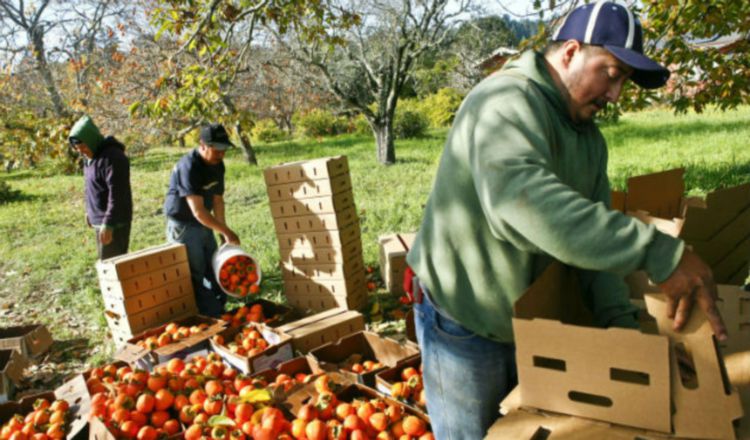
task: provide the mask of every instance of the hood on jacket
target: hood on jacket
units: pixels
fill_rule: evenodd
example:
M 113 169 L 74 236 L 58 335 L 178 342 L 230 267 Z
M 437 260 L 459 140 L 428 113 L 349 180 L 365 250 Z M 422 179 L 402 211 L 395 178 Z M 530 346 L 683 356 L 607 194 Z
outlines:
M 78 139 L 91 149 L 93 153 L 95 153 L 104 139 L 104 138 L 97 127 L 89 116 L 85 115 L 76 122 L 71 129 L 69 137 Z

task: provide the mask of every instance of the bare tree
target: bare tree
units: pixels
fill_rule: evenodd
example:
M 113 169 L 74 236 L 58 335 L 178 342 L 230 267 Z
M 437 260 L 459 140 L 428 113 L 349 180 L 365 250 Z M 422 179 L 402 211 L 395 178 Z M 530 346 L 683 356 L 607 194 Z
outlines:
M 300 38 L 293 40 L 278 35 L 278 39 L 295 57 L 320 71 L 329 90 L 345 105 L 362 113 L 369 123 L 376 141 L 378 161 L 383 164 L 393 164 L 396 160 L 394 141 L 394 119 L 399 98 L 413 73 L 416 61 L 427 51 L 440 45 L 448 36 L 452 22 L 467 13 L 470 5 L 469 0 L 452 1 L 444 0 L 366 0 L 353 6 L 341 3 L 333 4 L 334 8 L 345 9 L 352 6 L 361 18 L 358 25 L 342 32 L 339 37 L 347 41 L 341 49 L 333 51 L 314 42 Z

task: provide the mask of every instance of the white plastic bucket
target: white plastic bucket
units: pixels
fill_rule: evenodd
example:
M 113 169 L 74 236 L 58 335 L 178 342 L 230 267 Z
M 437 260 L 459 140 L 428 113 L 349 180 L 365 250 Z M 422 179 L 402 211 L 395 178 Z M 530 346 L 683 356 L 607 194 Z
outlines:
M 212 267 L 214 272 L 215 278 L 218 282 L 220 288 L 228 295 L 238 298 L 243 298 L 243 297 L 235 293 L 224 288 L 221 283 L 220 276 L 220 271 L 224 264 L 231 258 L 237 256 L 244 256 L 250 258 L 254 265 L 258 276 L 257 280 L 254 284 L 259 285 L 262 277 L 260 265 L 258 264 L 257 260 L 247 253 L 239 246 L 228 244 L 223 244 L 217 249 L 212 258 Z M 245 297 L 251 295 L 249 291 Z

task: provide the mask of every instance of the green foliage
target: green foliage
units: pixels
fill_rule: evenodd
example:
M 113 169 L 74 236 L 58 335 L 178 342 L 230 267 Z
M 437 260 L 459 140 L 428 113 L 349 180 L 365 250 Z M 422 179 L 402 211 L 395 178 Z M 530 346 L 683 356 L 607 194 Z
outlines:
M 263 119 L 257 122 L 253 128 L 251 134 L 254 140 L 266 143 L 278 141 L 285 138 L 286 134 L 283 130 L 279 128 L 275 121 L 269 118 L 270 119 Z
M 435 60 L 431 66 L 427 67 L 423 67 L 416 69 L 415 73 L 416 89 L 419 96 L 422 97 L 437 93 L 441 88 L 450 83 L 450 77 L 455 71 L 461 61 L 457 56 L 450 56 L 444 53 L 445 57 Z
M 364 135 L 372 135 L 372 129 L 364 115 L 360 114 L 353 118 L 352 122 L 353 128 L 353 132 L 357 134 Z
M 347 132 L 349 124 L 345 117 L 338 117 L 329 111 L 321 109 L 314 109 L 308 112 L 295 114 L 293 118 L 293 124 L 303 137 L 319 137 L 339 134 Z
M 401 108 L 403 109 L 397 109 L 394 124 L 394 133 L 397 138 L 401 139 L 421 137 L 424 136 L 429 126 L 429 121 L 427 117 L 422 111 L 415 109 L 414 110 Z
M 52 165 L 60 172 L 68 174 L 73 172 L 77 169 L 76 158 L 69 149 L 67 136 L 71 122 L 53 117 L 39 117 L 35 113 L 28 111 L 17 112 L 7 109 L 7 111 L 0 110 L 0 119 L 3 123 L 3 128 L 0 132 L 0 157 L 2 157 L 3 165 L 8 168 L 22 168 L 33 167 L 49 158 L 53 159 Z
M 460 92 L 452 88 L 442 88 L 436 93 L 425 97 L 422 101 L 421 109 L 428 118 L 430 126 L 435 128 L 444 127 L 448 127 L 452 123 L 456 113 L 464 97 Z

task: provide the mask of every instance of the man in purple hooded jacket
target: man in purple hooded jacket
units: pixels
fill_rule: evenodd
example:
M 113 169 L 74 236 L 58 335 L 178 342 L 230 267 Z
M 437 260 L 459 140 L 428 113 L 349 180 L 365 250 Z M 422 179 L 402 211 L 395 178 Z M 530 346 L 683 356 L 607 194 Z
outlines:
M 127 253 L 132 219 L 132 196 L 130 184 L 130 172 L 129 161 L 124 152 L 125 146 L 112 136 L 104 137 L 89 116 L 84 116 L 76 122 L 71 130 L 69 138 L 71 145 L 85 158 L 84 171 L 86 216 L 88 224 L 96 229 L 97 247 L 99 259 L 105 259 Z

